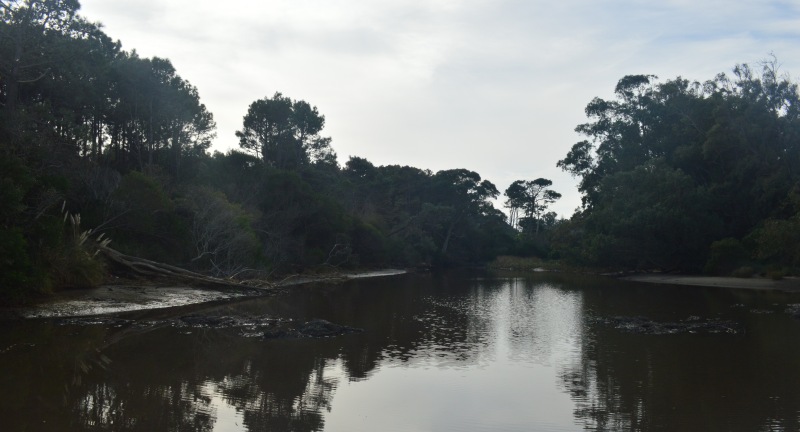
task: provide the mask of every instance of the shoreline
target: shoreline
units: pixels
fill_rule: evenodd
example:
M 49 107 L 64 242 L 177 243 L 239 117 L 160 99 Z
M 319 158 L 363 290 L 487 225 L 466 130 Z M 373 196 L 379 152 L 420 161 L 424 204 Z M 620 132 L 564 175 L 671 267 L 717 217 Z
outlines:
M 733 289 L 743 289 L 769 291 L 795 292 L 800 293 L 800 279 L 796 278 L 786 278 L 778 280 L 758 277 L 746 278 L 711 276 L 678 275 L 656 274 L 640 274 L 616 277 L 617 279 L 635 282 L 672 285 L 706 287 L 715 287 Z
M 118 284 L 106 284 L 97 288 L 62 291 L 42 302 L 34 305 L 4 308 L 0 309 L 0 320 L 61 318 L 98 316 L 129 312 L 172 308 L 214 302 L 274 295 L 289 287 L 322 282 L 337 283 L 355 279 L 391 276 L 406 274 L 408 270 L 387 269 L 380 270 L 337 274 L 317 277 L 300 275 L 281 281 L 270 289 L 229 289 L 206 286 L 172 285 L 160 285 L 156 283 L 138 283 L 131 281 L 122 281 Z M 605 275 L 624 281 L 653 284 L 787 292 L 800 294 L 800 278 L 787 278 L 776 280 L 761 277 L 745 278 L 646 273 L 620 276 Z
M 337 274 L 319 277 L 301 276 L 285 279 L 269 289 L 245 289 L 179 285 L 159 285 L 155 283 L 138 284 L 129 280 L 118 284 L 106 284 L 96 288 L 61 291 L 42 302 L 32 305 L 0 309 L 0 319 L 41 319 L 97 316 L 128 312 L 162 309 L 237 299 L 258 297 L 276 294 L 276 290 L 281 290 L 289 287 L 320 282 L 341 282 L 354 279 L 393 276 L 407 273 L 406 270 L 387 269 L 381 270 Z

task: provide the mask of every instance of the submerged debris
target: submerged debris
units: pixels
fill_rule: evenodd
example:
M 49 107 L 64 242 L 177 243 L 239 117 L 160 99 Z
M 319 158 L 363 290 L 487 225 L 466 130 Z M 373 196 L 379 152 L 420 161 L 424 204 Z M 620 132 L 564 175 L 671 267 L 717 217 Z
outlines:
M 689 333 L 694 334 L 698 333 L 713 334 L 737 334 L 742 332 L 741 325 L 732 321 L 714 320 L 703 320 L 695 316 L 690 317 L 684 321 L 674 322 L 659 322 L 651 320 L 645 317 L 632 317 L 616 316 L 607 318 L 598 318 L 596 321 L 626 332 L 633 333 L 652 334 L 656 335 Z
M 114 317 L 81 317 L 60 319 L 55 322 L 60 325 L 75 325 L 84 326 L 99 325 L 107 327 L 135 327 L 140 328 L 169 326 L 177 328 L 212 329 L 236 329 L 241 337 L 261 337 L 266 339 L 326 338 L 364 331 L 360 329 L 337 324 L 321 319 L 316 319 L 303 323 L 285 319 L 261 316 L 255 317 L 189 315 L 172 319 L 151 321 L 145 320 L 136 321 Z
M 364 331 L 361 329 L 340 325 L 321 319 L 315 319 L 299 325 L 287 325 L 266 329 L 263 334 L 264 339 L 283 339 L 306 338 L 325 338 Z

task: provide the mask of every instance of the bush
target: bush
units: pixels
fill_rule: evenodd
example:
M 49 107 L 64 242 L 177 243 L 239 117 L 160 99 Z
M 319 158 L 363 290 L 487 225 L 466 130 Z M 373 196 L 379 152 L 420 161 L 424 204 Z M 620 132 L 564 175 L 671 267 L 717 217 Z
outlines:
M 120 215 L 116 221 L 117 226 L 108 234 L 113 237 L 117 249 L 125 253 L 171 264 L 182 265 L 188 260 L 191 239 L 188 216 L 179 214 L 173 201 L 155 179 L 140 172 L 130 172 L 123 177 L 117 190 L 112 194 L 116 206 L 115 212 Z
M 721 240 L 713 242 L 710 247 L 710 256 L 704 268 L 705 274 L 720 275 L 725 275 L 734 273 L 737 269 L 750 267 L 742 267 L 748 260 L 748 255 L 747 251 L 740 241 L 734 238 L 726 238 Z
M 769 278 L 773 280 L 780 280 L 787 276 L 788 272 L 786 269 L 771 269 L 766 271 L 766 276 Z
M 741 278 L 749 278 L 753 276 L 755 272 L 754 268 L 749 266 L 742 266 L 733 271 L 732 274 L 734 277 Z
M 187 198 L 190 204 L 192 213 L 191 236 L 194 252 L 193 263 L 200 271 L 210 271 L 219 276 L 230 276 L 254 264 L 259 253 L 260 244 L 252 226 L 253 216 L 237 205 L 230 203 L 222 192 L 206 187 L 195 187 L 188 190 Z
M 30 261 L 27 248 L 27 243 L 19 228 L 0 229 L 0 303 L 19 303 L 23 301 L 32 283 L 34 268 Z

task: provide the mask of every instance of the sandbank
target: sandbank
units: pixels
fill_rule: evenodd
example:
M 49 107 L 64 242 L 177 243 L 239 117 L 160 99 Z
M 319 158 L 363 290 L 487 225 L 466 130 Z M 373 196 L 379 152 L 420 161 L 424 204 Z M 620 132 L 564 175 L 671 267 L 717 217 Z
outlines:
M 791 292 L 800 292 L 800 279 L 796 278 L 786 278 L 779 280 L 760 277 L 745 278 L 727 277 L 682 275 L 649 273 L 651 274 L 639 274 L 620 277 L 620 279 L 630 281 L 652 283 L 678 285 L 728 288 L 741 289 L 768 290 L 775 290 Z

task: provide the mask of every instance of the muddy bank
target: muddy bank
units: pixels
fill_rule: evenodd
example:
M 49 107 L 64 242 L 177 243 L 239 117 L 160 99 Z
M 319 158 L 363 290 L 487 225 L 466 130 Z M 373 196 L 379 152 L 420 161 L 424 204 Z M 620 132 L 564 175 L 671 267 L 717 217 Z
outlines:
M 74 290 L 60 292 L 43 302 L 32 306 L 4 309 L 0 310 L 0 318 L 10 319 L 21 318 L 52 318 L 105 315 L 127 312 L 178 307 L 203 303 L 218 302 L 247 297 L 254 297 L 274 294 L 297 285 L 318 282 L 335 282 L 358 278 L 391 276 L 405 273 L 405 270 L 386 270 L 340 274 L 322 277 L 300 276 L 285 279 L 277 283 L 268 290 L 256 288 L 249 289 L 181 286 L 157 286 L 153 284 L 122 282 L 118 284 L 111 284 L 94 289 Z
M 791 292 L 800 292 L 800 280 L 796 278 L 787 278 L 779 280 L 758 277 L 748 278 L 700 276 L 657 274 L 639 274 L 637 275 L 623 276 L 618 279 L 639 282 L 678 285 L 715 287 L 744 289 L 767 290 L 777 290 Z

